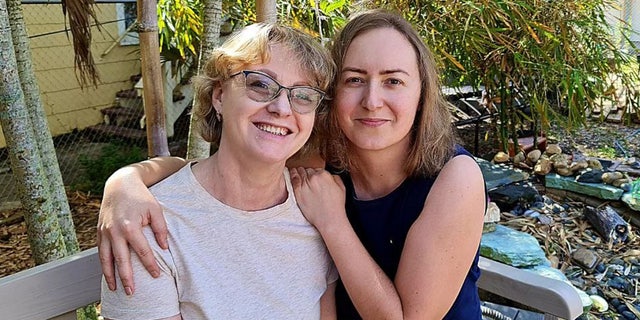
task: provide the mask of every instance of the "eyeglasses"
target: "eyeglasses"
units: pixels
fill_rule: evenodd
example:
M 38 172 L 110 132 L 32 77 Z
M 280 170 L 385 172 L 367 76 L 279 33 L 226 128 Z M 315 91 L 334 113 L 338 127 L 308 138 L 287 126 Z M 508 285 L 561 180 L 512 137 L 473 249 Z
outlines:
M 244 70 L 230 76 L 233 77 L 243 74 L 245 78 L 245 85 L 246 95 L 251 99 L 257 102 L 268 102 L 274 100 L 280 93 L 282 89 L 287 90 L 287 96 L 292 109 L 300 114 L 304 114 L 312 112 L 318 107 L 325 96 L 324 92 L 316 88 L 308 86 L 295 86 L 289 87 L 283 86 L 270 76 L 264 73 L 257 71 L 253 71 Z

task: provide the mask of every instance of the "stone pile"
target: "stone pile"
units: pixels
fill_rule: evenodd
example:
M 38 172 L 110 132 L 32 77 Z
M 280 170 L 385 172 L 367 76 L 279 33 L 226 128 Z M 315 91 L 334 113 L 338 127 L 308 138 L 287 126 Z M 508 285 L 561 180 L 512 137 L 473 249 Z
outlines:
M 632 179 L 626 172 L 615 171 L 606 173 L 600 160 L 595 158 L 588 158 L 578 152 L 571 155 L 563 153 L 561 147 L 557 144 L 549 144 L 544 151 L 536 149 L 532 150 L 527 153 L 520 151 L 511 158 L 505 152 L 498 152 L 493 159 L 493 163 L 506 163 L 511 161 L 514 167 L 529 170 L 537 175 L 542 176 L 554 172 L 561 176 L 579 176 L 578 181 L 592 183 L 604 183 L 621 188 L 626 191 L 630 191 Z M 624 164 L 636 169 L 640 169 L 640 163 L 634 157 L 624 160 Z
M 532 162 L 536 153 L 528 161 L 526 155 L 524 161 L 529 168 L 520 165 L 518 170 L 511 162 L 496 165 L 485 161 L 480 161 L 492 204 L 487 215 L 492 217 L 490 221 L 496 222 L 500 226 L 487 225 L 481 246 L 481 255 L 544 275 L 571 283 L 581 294 L 585 313 L 580 319 L 640 319 L 640 234 L 635 225 L 628 225 L 628 234 L 624 241 L 608 241 L 584 215 L 586 203 L 557 197 L 549 192 L 551 187 L 540 187 L 540 180 L 568 182 L 579 187 L 576 192 L 587 190 L 601 190 L 592 193 L 601 199 L 602 195 L 619 200 L 624 190 L 609 184 L 577 182 L 576 177 L 598 169 L 588 167 L 575 171 L 575 176 L 563 176 L 551 171 L 543 178 L 536 174 L 531 177 L 527 173 L 546 155 L 541 151 L 537 163 Z M 632 188 L 624 194 L 630 194 L 638 186 L 632 183 L 640 181 L 631 177 L 630 182 Z M 516 249 L 514 243 L 529 244 L 526 249 Z M 536 241 L 528 240 L 522 233 L 534 237 Z M 606 164 L 602 174 L 607 172 Z M 499 245 L 507 243 L 506 248 Z M 572 161 L 566 168 L 571 168 Z
M 548 144 L 544 151 L 535 149 L 528 152 L 520 151 L 512 157 L 503 152 L 498 152 L 494 157 L 492 162 L 498 164 L 508 164 L 514 167 L 528 171 L 545 180 L 548 187 L 567 190 L 607 200 L 620 200 L 624 202 L 633 210 L 640 211 L 640 163 L 635 157 L 632 157 L 617 161 L 587 157 L 579 152 L 574 152 L 570 155 L 563 153 L 562 149 L 559 144 Z M 610 186 L 612 188 L 604 188 L 598 185 Z

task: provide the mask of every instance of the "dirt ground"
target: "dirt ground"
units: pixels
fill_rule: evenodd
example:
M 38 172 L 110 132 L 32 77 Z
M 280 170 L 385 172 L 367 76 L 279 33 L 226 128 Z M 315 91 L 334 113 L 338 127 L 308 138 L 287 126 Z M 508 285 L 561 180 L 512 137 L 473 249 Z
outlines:
M 6 223 L 0 223 L 0 277 L 6 276 L 14 273 L 35 266 L 34 260 L 31 257 L 31 252 L 27 236 L 26 225 L 21 217 L 23 213 L 23 209 L 13 209 L 0 212 L 0 222 L 11 221 Z M 100 204 L 100 198 L 95 196 L 89 196 L 80 192 L 69 192 L 68 198 L 74 221 L 76 232 L 81 250 L 87 249 L 96 245 L 96 230 L 97 220 Z

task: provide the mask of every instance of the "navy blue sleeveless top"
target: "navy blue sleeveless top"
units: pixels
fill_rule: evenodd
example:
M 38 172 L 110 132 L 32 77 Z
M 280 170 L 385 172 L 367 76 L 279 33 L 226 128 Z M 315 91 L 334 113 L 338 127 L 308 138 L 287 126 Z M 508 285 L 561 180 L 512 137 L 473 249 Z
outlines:
M 436 177 L 426 178 L 408 178 L 396 189 L 386 196 L 374 200 L 362 201 L 356 199 L 353 184 L 348 174 L 344 172 L 340 174 L 346 188 L 346 211 L 350 222 L 359 238 L 368 252 L 390 279 L 394 280 L 408 231 L 423 209 L 424 203 Z M 480 302 L 476 282 L 480 274 L 478 263 L 478 251 L 475 258 L 458 295 L 451 308 L 443 319 L 470 320 L 481 320 Z M 361 319 L 350 299 L 342 282 L 338 280 L 336 291 L 336 303 L 338 319 Z M 472 155 L 460 146 L 456 146 L 455 155 Z

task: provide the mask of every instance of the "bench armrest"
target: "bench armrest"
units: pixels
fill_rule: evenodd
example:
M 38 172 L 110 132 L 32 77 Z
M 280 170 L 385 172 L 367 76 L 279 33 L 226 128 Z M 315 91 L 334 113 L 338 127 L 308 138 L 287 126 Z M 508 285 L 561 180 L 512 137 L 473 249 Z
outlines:
M 0 314 L 3 319 L 47 319 L 64 314 L 68 312 L 100 300 L 100 287 L 102 274 L 96 247 L 73 255 L 4 277 L 0 279 Z
M 565 319 L 575 319 L 583 313 L 582 301 L 576 289 L 570 284 L 563 281 L 544 277 L 533 272 L 516 268 L 484 257 L 480 257 L 479 264 L 481 274 L 478 285 L 481 289 L 533 308 L 546 314 Z

